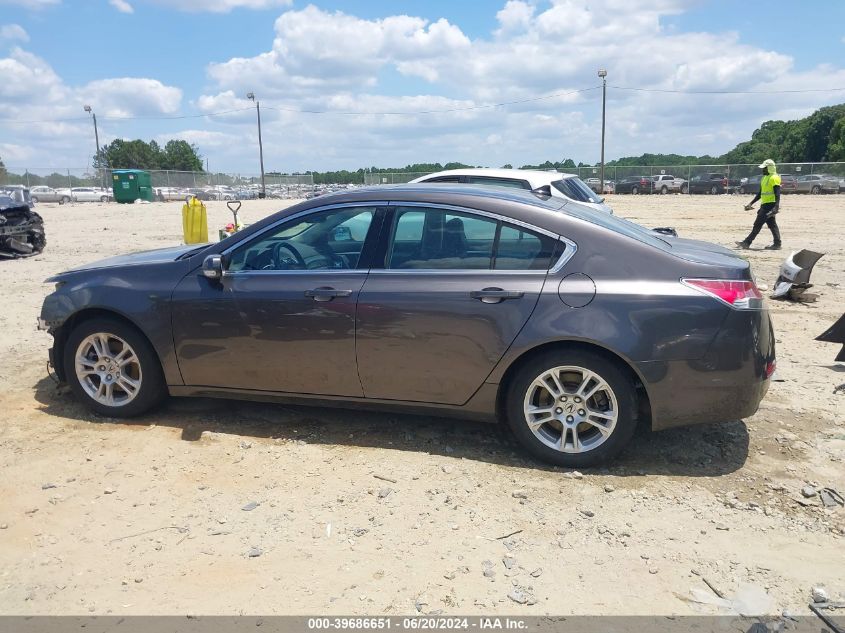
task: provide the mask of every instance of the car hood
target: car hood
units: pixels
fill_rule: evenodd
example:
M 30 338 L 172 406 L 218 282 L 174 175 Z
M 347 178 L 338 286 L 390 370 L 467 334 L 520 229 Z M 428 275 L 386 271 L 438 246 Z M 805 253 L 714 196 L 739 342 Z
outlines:
M 89 270 L 149 264 L 167 263 L 175 261 L 184 255 L 193 251 L 198 252 L 209 245 L 207 244 L 201 245 L 193 244 L 144 251 L 116 256 L 96 261 L 68 270 L 61 274 L 71 273 Z

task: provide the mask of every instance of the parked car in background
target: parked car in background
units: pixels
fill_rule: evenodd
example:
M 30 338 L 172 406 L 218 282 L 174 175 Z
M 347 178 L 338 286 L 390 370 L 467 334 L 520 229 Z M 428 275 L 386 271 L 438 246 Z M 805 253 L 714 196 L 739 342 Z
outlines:
M 74 188 L 71 188 L 70 193 L 73 200 L 77 202 L 107 202 L 113 198 L 113 193 L 105 190 L 91 187 L 78 187 Z
M 838 182 L 838 192 L 841 193 L 845 193 L 845 178 L 840 178 Z
M 183 192 L 185 198 L 193 196 L 202 201 L 208 201 L 216 199 L 212 193 L 204 189 L 198 188 L 190 188 L 183 190 Z
M 569 468 L 591 466 L 614 457 L 630 440 L 638 423 L 655 430 L 693 424 L 737 420 L 755 414 L 775 369 L 775 335 L 748 261 L 717 245 L 656 234 L 638 225 L 558 198 L 512 188 L 417 184 L 331 193 L 275 213 L 217 243 L 174 247 L 119 256 L 50 277 L 55 289 L 44 301 L 38 324 L 54 336 L 50 364 L 82 403 L 104 417 L 135 417 L 158 405 L 167 395 L 269 399 L 324 405 L 328 400 L 354 407 L 390 408 L 506 422 L 525 450 L 538 459 Z
M 51 202 L 57 202 L 61 205 L 71 201 L 71 194 L 69 189 L 56 189 L 46 186 L 35 186 L 30 189 L 30 194 L 34 203 Z
M 613 211 L 610 206 L 604 203 L 604 199 L 593 191 L 577 175 L 550 171 L 508 169 L 468 168 L 443 171 L 434 173 L 412 180 L 411 183 L 455 183 L 527 190 L 546 190 L 551 197 L 561 198 L 592 209 L 612 214 Z
M 745 177 L 740 180 L 739 192 L 742 194 L 754 194 L 758 192 L 760 188 L 760 183 L 762 178 L 762 174 L 757 174 L 749 177 Z
M 155 198 L 160 201 L 183 201 L 187 196 L 182 189 L 171 187 L 160 187 L 154 189 Z
M 653 192 L 661 194 L 674 193 L 687 193 L 688 185 L 686 179 L 666 174 L 652 176 L 653 184 Z
M 839 187 L 839 179 L 833 176 L 822 174 L 809 174 L 798 177 L 796 181 L 797 186 L 796 193 L 803 193 L 816 194 L 827 193 L 838 193 Z
M 789 174 L 780 174 L 781 178 L 781 193 L 793 193 L 797 192 L 798 185 L 796 176 Z
M 622 194 L 642 194 L 651 193 L 653 182 L 650 176 L 633 176 L 624 178 L 615 182 L 615 193 Z
M 726 174 L 715 172 L 709 173 L 699 174 L 691 178 L 688 184 L 689 193 L 694 194 L 709 194 L 714 195 L 727 193 L 733 190 L 738 183 L 730 183 Z
M 602 189 L 601 178 L 588 178 L 583 181 L 590 189 L 596 193 L 602 194 L 615 193 L 614 181 L 605 179 L 603 190 Z

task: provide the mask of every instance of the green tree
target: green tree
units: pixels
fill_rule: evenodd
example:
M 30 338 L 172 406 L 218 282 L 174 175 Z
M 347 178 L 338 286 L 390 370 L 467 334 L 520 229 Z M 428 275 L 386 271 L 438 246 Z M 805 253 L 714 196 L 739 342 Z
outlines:
M 831 129 L 829 138 L 830 142 L 828 149 L 828 159 L 832 161 L 845 161 L 845 114 L 837 119 Z
M 183 140 L 170 140 L 165 144 L 161 163 L 162 169 L 185 171 L 203 171 L 203 162 L 196 146 Z

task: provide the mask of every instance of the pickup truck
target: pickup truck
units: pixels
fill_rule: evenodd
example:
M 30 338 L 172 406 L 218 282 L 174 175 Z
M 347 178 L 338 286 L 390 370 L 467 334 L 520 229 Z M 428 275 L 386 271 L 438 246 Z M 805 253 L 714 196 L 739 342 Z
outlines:
M 688 183 L 685 179 L 666 174 L 652 176 L 653 184 L 652 191 L 655 193 L 666 194 L 671 192 L 676 193 L 687 193 L 688 189 Z

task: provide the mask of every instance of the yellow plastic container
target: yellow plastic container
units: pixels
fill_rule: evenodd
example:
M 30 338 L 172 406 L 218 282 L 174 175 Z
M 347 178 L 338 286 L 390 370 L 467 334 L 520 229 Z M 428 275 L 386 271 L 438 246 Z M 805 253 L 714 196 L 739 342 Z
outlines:
M 206 207 L 200 200 L 195 197 L 191 197 L 183 206 L 182 210 L 183 220 L 183 234 L 185 244 L 199 244 L 208 242 L 207 211 Z

